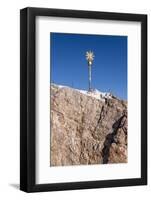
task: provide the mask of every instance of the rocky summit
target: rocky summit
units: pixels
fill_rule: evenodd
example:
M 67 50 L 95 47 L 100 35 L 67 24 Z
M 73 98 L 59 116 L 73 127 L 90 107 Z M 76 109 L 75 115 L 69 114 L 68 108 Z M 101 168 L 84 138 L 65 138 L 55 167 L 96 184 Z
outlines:
M 62 166 L 77 165 L 96 164 L 119 163 L 126 163 L 128 158 L 127 157 L 127 102 L 119 99 L 109 93 L 102 93 L 96 90 L 90 92 L 79 90 L 73 88 L 51 84 L 50 92 L 51 96 L 50 101 L 51 105 L 50 130 L 51 128 L 50 155 L 50 166 Z

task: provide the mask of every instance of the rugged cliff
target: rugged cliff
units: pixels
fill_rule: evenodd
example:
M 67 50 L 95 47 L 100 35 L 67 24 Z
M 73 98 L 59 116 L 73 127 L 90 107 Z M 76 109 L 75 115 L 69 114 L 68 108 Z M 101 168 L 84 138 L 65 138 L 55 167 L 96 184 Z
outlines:
M 94 164 L 117 163 L 123 163 L 127 162 L 127 102 L 119 99 L 108 93 L 102 93 L 95 91 L 88 93 L 84 91 L 80 91 L 72 88 L 55 85 L 53 84 L 51 87 L 51 120 L 50 127 L 51 125 L 50 158 L 50 165 L 53 166 L 76 165 L 85 164 Z

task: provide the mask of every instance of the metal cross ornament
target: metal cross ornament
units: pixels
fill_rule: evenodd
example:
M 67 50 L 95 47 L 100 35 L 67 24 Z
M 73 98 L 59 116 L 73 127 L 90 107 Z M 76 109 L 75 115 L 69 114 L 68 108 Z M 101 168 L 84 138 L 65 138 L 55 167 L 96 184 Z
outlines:
M 95 57 L 93 52 L 91 51 L 87 51 L 86 54 L 86 59 L 88 62 L 89 76 L 89 87 L 88 91 L 91 92 L 92 91 L 91 82 L 91 71 L 92 63 L 94 59 L 94 57 Z

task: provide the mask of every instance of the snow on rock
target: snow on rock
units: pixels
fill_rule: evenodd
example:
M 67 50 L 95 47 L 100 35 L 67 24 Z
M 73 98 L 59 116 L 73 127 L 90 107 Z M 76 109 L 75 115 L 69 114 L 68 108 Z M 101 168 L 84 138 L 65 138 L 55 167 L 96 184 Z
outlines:
M 95 90 L 90 91 L 80 90 L 76 90 L 82 93 L 95 98 L 101 100 L 105 100 L 107 98 L 112 98 L 112 95 L 109 93 L 107 93 L 103 92 L 105 93 L 98 91 L 100 90 L 95 89 Z
M 105 101 L 105 99 L 108 99 L 117 98 L 110 93 L 104 92 L 102 92 L 98 91 L 100 90 L 95 89 L 91 91 L 81 90 L 72 88 L 68 86 L 54 84 L 55 83 L 51 84 L 52 86 L 57 87 L 61 89 L 62 88 L 68 88 L 73 89 L 81 93 L 92 97 L 100 100 Z

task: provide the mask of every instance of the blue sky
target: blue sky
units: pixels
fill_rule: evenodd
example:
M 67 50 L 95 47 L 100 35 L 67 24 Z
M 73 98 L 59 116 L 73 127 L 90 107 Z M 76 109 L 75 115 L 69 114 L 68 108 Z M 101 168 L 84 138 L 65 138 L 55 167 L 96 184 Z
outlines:
M 50 81 L 58 84 L 70 86 L 75 88 L 80 89 L 88 90 L 88 67 L 87 62 L 85 56 L 86 51 L 90 50 L 94 52 L 95 56 L 92 68 L 92 88 L 97 89 L 103 92 L 111 92 L 115 95 L 122 99 L 127 99 L 127 36 L 119 36 L 97 35 L 77 34 L 55 33 L 50 33 L 50 64 L 51 76 Z

